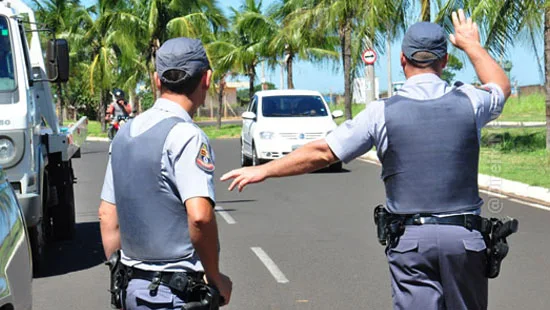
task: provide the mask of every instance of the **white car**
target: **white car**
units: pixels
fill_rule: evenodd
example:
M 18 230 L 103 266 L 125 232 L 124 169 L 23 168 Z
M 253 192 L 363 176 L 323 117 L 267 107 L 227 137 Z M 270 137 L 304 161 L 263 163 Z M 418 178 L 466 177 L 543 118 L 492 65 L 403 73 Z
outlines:
M 307 143 L 324 137 L 338 126 L 333 119 L 343 116 L 343 111 L 337 110 L 331 113 L 329 107 L 320 93 L 316 91 L 294 90 L 273 90 L 257 92 L 252 99 L 246 111 L 242 115 L 243 122 L 241 138 L 241 166 L 257 165 L 270 160 L 280 158 Z M 330 170 L 337 171 L 341 170 L 342 162 L 338 162 L 330 166 Z

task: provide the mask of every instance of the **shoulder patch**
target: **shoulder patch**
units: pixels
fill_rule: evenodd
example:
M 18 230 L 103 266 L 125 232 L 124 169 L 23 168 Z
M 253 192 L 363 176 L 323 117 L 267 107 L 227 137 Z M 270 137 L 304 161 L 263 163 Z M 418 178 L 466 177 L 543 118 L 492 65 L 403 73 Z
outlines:
M 213 172 L 215 168 L 209 149 L 209 148 L 207 144 L 203 142 L 196 158 L 196 163 L 199 168 L 204 171 L 209 172 Z

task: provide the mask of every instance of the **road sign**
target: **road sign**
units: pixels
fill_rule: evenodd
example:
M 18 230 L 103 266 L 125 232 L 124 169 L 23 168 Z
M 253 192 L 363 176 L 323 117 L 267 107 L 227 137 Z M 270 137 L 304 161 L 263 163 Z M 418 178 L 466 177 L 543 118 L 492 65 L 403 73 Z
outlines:
M 366 49 L 362 54 L 362 58 L 363 62 L 367 65 L 373 65 L 377 59 L 377 55 L 375 51 L 372 49 Z

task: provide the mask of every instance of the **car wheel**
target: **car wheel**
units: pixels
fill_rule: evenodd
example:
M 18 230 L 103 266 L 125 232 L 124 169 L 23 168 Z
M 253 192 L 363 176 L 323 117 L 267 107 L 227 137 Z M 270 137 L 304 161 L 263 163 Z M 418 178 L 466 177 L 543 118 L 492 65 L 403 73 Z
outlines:
M 338 172 L 342 171 L 342 162 L 339 162 L 335 163 L 329 166 L 329 171 L 334 172 Z
M 254 144 L 253 143 L 252 150 L 252 166 L 257 166 L 261 164 L 260 159 L 258 158 L 256 149 Z
M 244 147 L 241 139 L 241 167 L 243 167 L 250 166 L 252 162 L 251 163 L 251 159 L 247 157 L 244 153 Z

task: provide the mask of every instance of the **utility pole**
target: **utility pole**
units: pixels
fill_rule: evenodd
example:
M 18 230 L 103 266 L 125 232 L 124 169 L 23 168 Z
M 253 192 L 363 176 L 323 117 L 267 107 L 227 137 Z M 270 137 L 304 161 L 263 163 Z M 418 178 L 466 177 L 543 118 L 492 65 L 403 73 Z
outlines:
M 365 64 L 365 85 L 366 105 L 375 100 L 376 96 L 375 95 L 375 73 L 374 64 L 377 58 L 376 53 L 372 48 L 372 42 L 369 38 L 365 37 L 363 43 L 365 50 L 362 55 L 363 60 Z
M 391 34 L 389 30 L 387 33 L 387 37 L 386 44 L 387 42 L 386 50 L 387 62 L 387 66 L 388 74 L 387 72 L 388 77 L 387 96 L 390 97 L 393 95 L 393 88 L 391 64 L 392 63 L 391 58 Z
M 279 87 L 281 90 L 284 89 L 284 62 L 280 62 L 280 87 Z

